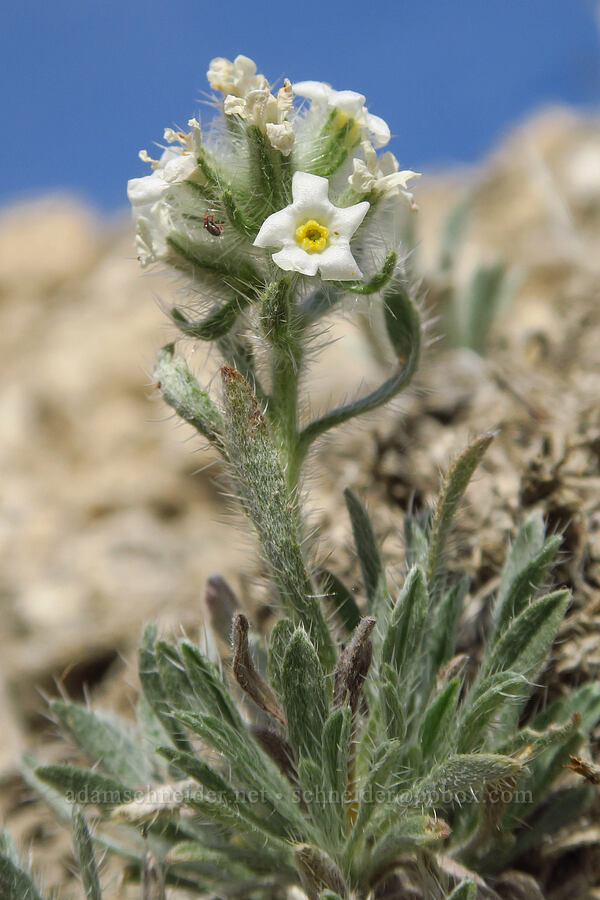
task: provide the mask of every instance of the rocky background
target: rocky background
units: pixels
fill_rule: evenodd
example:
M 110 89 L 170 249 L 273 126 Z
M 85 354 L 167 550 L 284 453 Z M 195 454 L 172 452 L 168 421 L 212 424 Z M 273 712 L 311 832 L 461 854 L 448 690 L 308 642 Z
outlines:
M 202 621 L 205 583 L 210 574 L 222 573 L 261 619 L 260 560 L 219 488 L 217 462 L 194 433 L 174 422 L 156 396 L 148 373 L 155 350 L 173 336 L 160 308 L 174 288 L 165 276 L 140 274 L 127 218 L 107 224 L 68 197 L 51 197 L 5 210 L 0 216 L 0 471 L 0 722 L 0 815 L 21 847 L 32 846 L 47 884 L 61 886 L 61 896 L 70 897 L 70 844 L 40 804 L 33 801 L 18 773 L 18 755 L 29 747 L 47 758 L 65 754 L 46 718 L 44 696 L 62 691 L 128 712 L 135 682 L 133 658 L 142 623 L 155 617 L 164 628 L 184 628 L 194 635 Z M 417 189 L 421 294 L 431 340 L 416 385 L 394 407 L 330 436 L 313 455 L 307 491 L 319 545 L 339 574 L 356 575 L 341 491 L 348 483 L 367 497 L 393 570 L 402 571 L 402 512 L 431 503 L 450 459 L 476 433 L 492 428 L 499 430 L 455 528 L 452 564 L 468 569 L 474 582 L 463 630 L 464 648 L 476 654 L 481 610 L 494 586 L 506 544 L 520 516 L 537 505 L 544 509 L 550 528 L 565 534 L 557 579 L 573 588 L 575 599 L 549 672 L 549 692 L 600 673 L 600 121 L 553 109 L 524 124 L 477 170 L 423 177 Z M 478 262 L 500 260 L 510 268 L 517 293 L 499 314 L 484 357 L 444 342 L 447 292 L 434 267 L 441 221 L 467 187 L 473 190 L 473 207 L 458 263 L 458 278 L 465 280 Z M 600 827 L 590 819 L 547 846 L 533 863 L 549 898 L 600 898 Z M 309 380 L 310 404 L 317 408 L 355 388 L 361 372 L 368 383 L 380 375 L 378 355 L 351 314 L 328 336 L 334 338 Z M 200 379 L 207 384 L 218 370 L 218 360 L 190 344 L 185 348 Z

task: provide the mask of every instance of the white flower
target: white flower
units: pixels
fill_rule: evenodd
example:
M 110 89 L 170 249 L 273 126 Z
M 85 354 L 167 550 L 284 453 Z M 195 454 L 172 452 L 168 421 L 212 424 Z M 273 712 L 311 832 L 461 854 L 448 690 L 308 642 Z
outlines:
M 256 74 L 256 65 L 254 61 L 243 55 L 238 55 L 233 62 L 224 58 L 216 58 L 211 61 L 207 74 L 207 78 L 212 89 L 218 90 L 227 95 L 231 95 L 244 98 L 251 90 L 268 88 L 268 82 L 264 75 Z
M 305 81 L 293 85 L 294 93 L 311 100 L 316 107 L 325 106 L 331 109 L 336 109 L 354 120 L 372 135 L 373 144 L 377 147 L 383 147 L 390 141 L 390 128 L 385 121 L 379 117 L 369 113 L 365 103 L 366 98 L 362 95 L 351 90 L 337 91 L 328 84 L 314 81 Z
M 293 93 L 290 81 L 286 78 L 276 97 L 271 93 L 268 86 L 250 90 L 243 97 L 228 95 L 224 102 L 224 111 L 226 115 L 237 115 L 260 129 L 268 138 L 271 145 L 286 156 L 291 152 L 294 141 L 294 133 L 292 124 L 286 119 L 293 108 Z
M 142 161 L 150 163 L 153 170 L 150 175 L 128 180 L 127 195 L 131 204 L 136 226 L 136 248 L 140 263 L 144 266 L 154 261 L 166 252 L 166 236 L 170 227 L 169 212 L 163 200 L 164 196 L 173 186 L 190 178 L 197 168 L 197 157 L 201 144 L 201 130 L 197 119 L 190 119 L 188 123 L 191 130 L 188 134 L 177 132 L 170 128 L 165 129 L 164 138 L 169 145 L 158 160 L 153 160 L 145 150 L 140 151 L 139 155 Z
M 378 157 L 374 148 L 367 140 L 361 143 L 364 160 L 353 158 L 353 172 L 348 179 L 349 185 L 359 194 L 375 191 L 390 197 L 402 194 L 409 200 L 411 207 L 416 208 L 412 193 L 406 190 L 407 182 L 414 178 L 419 178 L 421 174 L 408 170 L 399 171 L 399 165 L 394 155 L 389 151 Z
M 295 172 L 292 181 L 292 204 L 268 217 L 262 225 L 254 242 L 255 246 L 264 248 L 281 247 L 271 258 L 281 268 L 287 271 L 296 271 L 306 275 L 315 275 L 319 269 L 323 280 L 348 280 L 361 278 L 362 274 L 354 258 L 349 245 L 350 239 L 361 223 L 370 205 L 367 201 L 343 208 L 336 207 L 329 200 L 329 183 L 326 178 L 303 172 Z

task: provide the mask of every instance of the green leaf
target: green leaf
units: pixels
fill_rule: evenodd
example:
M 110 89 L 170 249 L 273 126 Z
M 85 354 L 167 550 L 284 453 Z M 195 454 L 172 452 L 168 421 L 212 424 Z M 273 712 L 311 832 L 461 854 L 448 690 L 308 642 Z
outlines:
M 190 424 L 211 441 L 217 441 L 223 429 L 223 419 L 220 412 L 208 395 L 200 386 L 190 371 L 182 357 L 175 356 L 175 348 L 172 343 L 162 348 L 156 355 L 153 371 L 153 377 L 158 384 L 165 402 L 175 410 L 178 415 Z
M 420 320 L 418 310 L 402 287 L 394 281 L 392 285 L 384 294 L 385 318 L 388 336 L 397 361 L 396 371 L 374 390 L 356 400 L 341 406 L 325 414 L 307 425 L 300 434 L 299 443 L 299 456 L 304 458 L 312 442 L 327 431 L 351 419 L 374 410 L 388 402 L 400 393 L 410 383 L 417 368 L 421 345 Z
M 348 293 L 362 295 L 370 295 L 383 289 L 393 277 L 398 259 L 397 252 L 391 251 L 387 253 L 383 264 L 381 270 L 366 282 L 334 282 L 334 286 Z
M 576 713 L 580 718 L 579 730 L 584 734 L 588 734 L 593 731 L 600 721 L 600 681 L 594 681 L 572 690 L 562 697 L 555 701 L 535 716 L 531 723 L 531 727 L 539 732 L 554 724 L 561 724 L 565 723 Z
M 399 683 L 408 672 L 412 660 L 421 656 L 421 646 L 427 619 L 428 599 L 427 588 L 422 570 L 414 566 L 408 574 L 404 585 L 393 610 L 388 630 L 385 636 L 382 653 L 382 661 L 391 665 L 397 673 Z
M 193 709 L 195 705 L 195 698 L 193 688 L 184 666 L 183 660 L 177 647 L 166 640 L 158 639 L 155 645 L 155 654 L 160 678 L 166 692 L 168 700 L 170 706 L 179 709 Z
M 130 786 L 147 785 L 152 779 L 152 769 L 143 751 L 126 726 L 114 718 L 102 713 L 98 713 L 80 704 L 55 700 L 50 705 L 62 728 L 85 753 L 91 762 L 99 764 L 104 771 Z
M 318 657 L 311 642 L 303 629 L 297 628 L 286 649 L 281 673 L 282 683 L 282 699 L 288 723 L 288 733 L 290 742 L 297 753 L 317 761 L 321 760 L 321 745 L 323 729 L 327 713 L 327 694 L 324 676 Z
M 335 811 L 337 818 L 340 837 L 345 829 L 346 805 L 345 801 L 348 782 L 348 764 L 351 735 L 351 712 L 347 705 L 332 712 L 325 723 L 323 731 L 323 745 L 322 749 L 324 782 L 327 788 L 331 793 L 331 806 Z
M 474 472 L 494 437 L 493 433 L 486 433 L 475 439 L 455 460 L 444 479 L 432 522 L 429 538 L 429 550 L 427 570 L 427 582 L 432 589 L 443 567 L 445 546 L 453 518 Z
M 182 641 L 180 648 L 182 661 L 197 702 L 195 706 L 200 706 L 204 712 L 211 715 L 220 716 L 232 726 L 237 729 L 243 728 L 243 721 L 227 687 L 223 682 L 216 666 L 201 653 L 197 646 L 188 641 Z
M 453 889 L 451 893 L 447 896 L 447 900 L 476 900 L 477 891 L 477 887 L 474 881 L 469 879 L 463 881 Z
M 543 515 L 539 510 L 535 510 L 530 516 L 521 523 L 514 540 L 506 557 L 499 584 L 496 603 L 501 607 L 512 584 L 517 577 L 538 554 L 541 550 L 544 544 L 545 529 Z
M 456 676 L 446 684 L 429 705 L 424 716 L 419 735 L 419 745 L 423 760 L 442 756 L 452 727 L 455 722 L 455 717 L 461 685 L 461 680 Z
M 431 662 L 432 671 L 436 672 L 441 666 L 453 656 L 456 640 L 456 634 L 463 607 L 464 600 L 469 588 L 469 582 L 467 578 L 462 578 L 443 593 L 432 612 L 427 634 L 428 656 Z
M 346 853 L 347 860 L 351 861 L 354 849 L 360 840 L 365 837 L 365 830 L 373 815 L 381 804 L 381 800 L 377 796 L 379 791 L 385 789 L 392 774 L 396 771 L 403 752 L 403 748 L 400 742 L 395 740 L 390 740 L 381 744 L 375 751 L 366 777 L 360 787 L 360 803 L 357 815 L 347 844 Z
M 102 900 L 102 894 L 92 839 L 84 814 L 75 806 L 73 812 L 73 839 L 81 877 L 84 888 L 86 900 Z
M 339 578 L 331 570 L 323 569 L 316 574 L 325 595 L 324 602 L 332 611 L 343 627 L 345 634 L 351 634 L 360 622 L 361 614 L 353 594 Z
M 425 533 L 416 518 L 412 515 L 406 515 L 404 518 L 404 548 L 406 564 L 410 569 L 415 565 L 425 566 L 427 561 L 428 549 L 428 542 Z
M 570 601 L 570 593 L 565 590 L 554 592 L 535 601 L 520 614 L 510 625 L 495 645 L 488 650 L 482 664 L 480 677 L 484 677 L 493 672 L 510 670 L 516 673 L 531 677 L 537 672 L 545 660 Z
M 477 754 L 459 754 L 451 756 L 435 767 L 430 774 L 414 782 L 408 791 L 399 795 L 396 801 L 399 808 L 443 808 L 458 802 L 487 786 L 500 783 L 519 774 L 523 767 L 521 762 L 508 756 L 481 753 Z
M 210 342 L 215 341 L 225 336 L 234 326 L 238 317 L 252 302 L 252 296 L 239 294 L 208 313 L 203 319 L 196 321 L 191 321 L 175 306 L 170 311 L 170 315 L 173 322 L 186 336 L 199 340 Z
M 258 272 L 245 254 L 236 252 L 229 245 L 227 253 L 215 253 L 212 244 L 195 241 L 181 233 L 172 232 L 167 238 L 167 245 L 170 252 L 170 263 L 196 279 L 200 276 L 208 279 L 212 277 L 221 288 L 225 285 L 243 295 L 250 293 L 261 281 Z
M 360 856 L 357 868 L 364 869 L 360 875 L 369 883 L 375 883 L 380 880 L 381 874 L 389 870 L 401 855 L 409 853 L 417 848 L 431 845 L 446 839 L 450 832 L 448 825 L 441 819 L 422 815 L 408 814 L 396 819 L 382 836 L 364 855 L 364 863 Z
M 295 627 L 292 621 L 287 618 L 282 618 L 276 623 L 271 632 L 269 640 L 268 661 L 268 669 L 269 679 L 277 694 L 281 697 L 283 694 L 282 673 L 282 669 L 285 653 L 295 631 Z
M 57 764 L 37 767 L 35 775 L 44 782 L 62 793 L 68 801 L 82 806 L 95 805 L 102 807 L 111 807 L 130 802 L 133 794 L 132 790 L 115 779 L 90 770 L 72 765 L 64 765 Z
M 189 753 L 182 753 L 170 747 L 159 747 L 158 753 L 173 764 L 179 770 L 196 781 L 209 791 L 217 795 L 219 799 L 235 807 L 237 803 L 236 793 L 229 783 L 214 769 L 199 757 Z
M 344 494 L 351 521 L 355 545 L 359 560 L 364 585 L 369 603 L 369 611 L 377 618 L 385 615 L 390 606 L 390 602 L 385 573 L 370 520 L 365 508 L 359 499 L 350 489 L 346 487 Z
M 459 312 L 462 320 L 462 344 L 480 354 L 484 352 L 488 335 L 503 298 L 506 275 L 506 266 L 502 263 L 480 264 L 475 270 L 468 285 L 463 299 L 462 308 Z
M 541 584 L 547 574 L 562 541 L 561 537 L 556 535 L 545 542 L 540 552 L 533 556 L 521 570 L 508 582 L 501 583 L 503 590 L 497 601 L 494 613 L 494 639 L 498 638 L 506 628 L 509 622 L 517 616 L 522 611 Z
M 386 663 L 382 665 L 379 683 L 379 689 L 386 726 L 386 734 L 392 738 L 404 738 L 406 733 L 407 717 L 402 687 L 399 682 L 398 675 L 391 665 Z
M 6 898 L 6 900 L 44 900 L 37 888 L 30 875 L 0 848 L 0 896 Z
M 461 753 L 466 753 L 479 749 L 480 745 L 484 745 L 487 731 L 494 718 L 498 715 L 506 705 L 518 700 L 522 696 L 520 692 L 525 682 L 522 675 L 510 671 L 495 673 L 482 680 L 474 691 L 465 701 L 459 726 L 457 750 Z
M 155 649 L 157 641 L 157 630 L 155 624 L 148 624 L 144 630 L 141 644 L 138 653 L 138 669 L 141 686 L 145 697 L 160 723 L 175 745 L 181 750 L 191 752 L 191 746 L 178 722 L 173 715 L 167 693 L 160 674 Z M 163 670 L 167 662 L 163 656 Z

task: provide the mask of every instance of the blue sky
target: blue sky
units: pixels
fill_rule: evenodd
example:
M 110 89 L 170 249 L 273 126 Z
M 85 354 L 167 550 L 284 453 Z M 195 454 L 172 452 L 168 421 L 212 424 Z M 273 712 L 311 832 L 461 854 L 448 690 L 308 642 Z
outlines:
M 126 179 L 146 172 L 137 159 L 137 150 L 161 139 L 163 126 L 184 122 L 200 108 L 201 92 L 207 90 L 205 74 L 210 57 L 252 55 L 269 79 L 321 80 L 366 94 L 370 110 L 388 120 L 395 138 L 390 146 L 405 166 L 426 171 L 441 165 L 476 161 L 512 123 L 543 104 L 563 102 L 597 110 L 600 106 L 599 32 L 595 0 L 304 0 L 249 0 L 16 0 L 3 6 L 0 52 L 4 65 L 2 100 L 3 138 L 0 151 L 0 203 L 57 189 L 71 191 L 108 213 L 124 207 Z

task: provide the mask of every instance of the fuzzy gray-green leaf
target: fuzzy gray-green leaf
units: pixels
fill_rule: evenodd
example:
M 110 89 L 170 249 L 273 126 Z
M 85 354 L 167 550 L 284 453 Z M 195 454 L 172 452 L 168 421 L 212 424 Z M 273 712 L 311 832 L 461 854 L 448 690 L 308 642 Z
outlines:
M 420 568 L 414 567 L 409 573 L 392 612 L 389 627 L 384 639 L 382 654 L 382 660 L 393 667 L 398 674 L 399 683 L 409 666 L 412 659 L 419 656 L 425 628 L 429 600 L 424 575 Z
M 191 747 L 180 725 L 174 717 L 171 710 L 166 690 L 161 678 L 155 649 L 157 641 L 157 630 L 155 624 L 148 624 L 144 630 L 142 640 L 138 653 L 138 671 L 141 685 L 145 697 L 166 732 L 177 747 L 185 751 L 190 751 Z M 166 661 L 163 658 L 163 669 Z
M 165 402 L 175 410 L 179 416 L 190 424 L 211 441 L 217 440 L 223 429 L 223 420 L 222 415 L 207 393 L 200 386 L 190 371 L 183 358 L 175 356 L 175 349 L 172 343 L 159 350 L 154 363 L 153 376 L 158 384 Z
M 458 754 L 448 757 L 434 768 L 428 775 L 414 783 L 408 793 L 398 795 L 397 801 L 400 808 L 413 807 L 435 808 L 448 806 L 465 795 L 479 790 L 486 786 L 500 783 L 519 774 L 523 767 L 521 762 L 510 757 L 496 754 Z
M 145 755 L 125 724 L 105 714 L 98 713 L 79 704 L 55 700 L 50 705 L 62 728 L 86 754 L 90 761 L 99 764 L 104 771 L 130 786 L 145 785 L 152 779 L 152 770 Z
M 569 591 L 563 590 L 554 592 L 533 602 L 514 620 L 495 645 L 486 655 L 482 664 L 482 676 L 492 672 L 510 670 L 522 675 L 531 676 L 540 668 L 552 644 L 570 601 Z
M 327 712 L 327 694 L 324 676 L 318 657 L 311 642 L 303 629 L 298 628 L 295 632 L 286 650 L 281 673 L 282 685 L 282 698 L 287 718 L 290 743 L 299 754 L 320 761 L 322 734 Z
M 119 781 L 91 770 L 71 765 L 55 765 L 40 766 L 36 771 L 36 776 L 62 793 L 70 801 L 83 806 L 88 805 L 95 805 L 108 807 L 115 806 L 130 802 L 133 792 Z
M 385 613 L 390 604 L 385 573 L 370 519 L 365 508 L 359 498 L 347 487 L 344 494 L 352 525 L 355 546 L 358 556 L 370 612 L 376 617 Z
M 223 682 L 215 665 L 202 654 L 197 646 L 188 641 L 182 641 L 180 648 L 181 658 L 190 683 L 193 689 L 198 705 L 208 714 L 220 716 L 234 728 L 241 728 L 243 723 L 238 710 L 226 686 Z
M 480 683 L 477 689 L 465 704 L 465 710 L 460 721 L 457 748 L 460 753 L 466 753 L 476 750 L 484 741 L 487 730 L 494 717 L 498 715 L 505 705 L 514 702 L 525 681 L 523 676 L 510 671 L 494 673 Z
M 522 611 L 544 579 L 560 546 L 562 538 L 557 535 L 548 539 L 543 545 L 540 551 L 528 561 L 526 565 L 515 575 L 510 582 L 503 586 L 503 593 L 498 599 L 494 614 L 496 639 L 500 636 L 510 621 Z
M 44 900 L 29 873 L 0 848 L 0 896 L 9 900 Z
M 73 840 L 78 861 L 80 874 L 84 888 L 86 900 L 102 900 L 102 895 L 92 838 L 85 817 L 76 806 L 73 811 Z
M 494 437 L 493 433 L 486 433 L 475 439 L 455 460 L 444 479 L 432 523 L 429 539 L 429 550 L 427 570 L 427 580 L 430 587 L 434 584 L 443 566 L 445 546 L 453 518 L 472 476 Z
M 268 659 L 268 670 L 270 682 L 279 696 L 283 696 L 282 675 L 282 670 L 283 662 L 287 648 L 295 631 L 294 623 L 289 618 L 282 618 L 276 623 L 271 632 L 269 640 Z
M 456 676 L 445 685 L 429 705 L 424 716 L 419 735 L 419 743 L 420 751 L 424 760 L 431 758 L 441 758 L 450 732 L 455 721 L 455 717 L 461 685 L 461 680 Z

